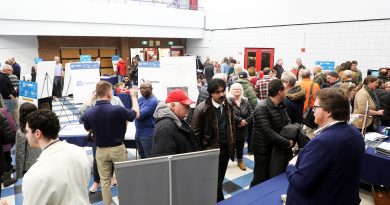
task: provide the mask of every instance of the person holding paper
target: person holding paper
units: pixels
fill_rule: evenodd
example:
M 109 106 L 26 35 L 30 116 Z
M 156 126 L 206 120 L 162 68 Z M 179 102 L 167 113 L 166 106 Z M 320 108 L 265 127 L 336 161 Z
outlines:
M 336 88 L 326 88 L 317 92 L 317 97 L 314 103 L 314 109 L 315 123 L 320 127 L 314 132 L 315 137 L 304 146 L 301 150 L 298 156 L 293 158 L 289 163 L 286 170 L 286 174 L 289 185 L 287 193 L 287 204 L 292 205 L 312 204 L 315 205 L 358 205 L 360 202 L 359 194 L 360 176 L 363 164 L 365 149 L 363 137 L 357 129 L 347 123 L 350 115 L 348 97 L 344 90 Z

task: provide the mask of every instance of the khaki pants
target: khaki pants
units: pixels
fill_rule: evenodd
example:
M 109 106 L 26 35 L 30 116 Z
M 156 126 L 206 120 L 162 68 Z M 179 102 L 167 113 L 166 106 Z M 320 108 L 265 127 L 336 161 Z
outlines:
M 127 155 L 125 146 L 123 144 L 118 146 L 105 148 L 97 147 L 96 154 L 96 159 L 98 171 L 100 176 L 100 180 L 102 191 L 102 196 L 104 205 L 111 205 L 112 201 L 111 184 L 111 177 L 114 170 L 112 168 L 113 163 L 116 162 L 126 161 L 127 159 Z

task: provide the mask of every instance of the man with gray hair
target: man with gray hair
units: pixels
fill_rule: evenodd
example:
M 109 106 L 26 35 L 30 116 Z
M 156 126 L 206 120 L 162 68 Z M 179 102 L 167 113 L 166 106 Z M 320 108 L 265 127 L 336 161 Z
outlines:
M 301 124 L 302 122 L 303 110 L 305 99 L 305 95 L 306 93 L 304 89 L 300 86 L 296 86 L 296 77 L 293 73 L 289 72 L 286 72 L 282 74 L 281 79 L 286 89 L 286 97 L 283 102 L 286 108 L 287 113 L 290 118 L 292 124 L 297 123 Z
M 1 67 L 0 74 L 0 92 L 4 103 L 3 107 L 4 106 L 11 115 L 16 105 L 16 92 L 13 86 L 11 81 L 8 76 L 12 74 L 13 70 L 13 68 L 9 65 L 5 64 L 5 65 Z
M 352 78 L 352 71 L 350 70 L 345 70 L 344 72 L 343 70 L 342 82 L 349 82 L 354 83 L 353 79 Z
M 312 70 L 314 77 L 313 82 L 317 83 L 320 87 L 321 88 L 326 88 L 328 85 L 326 75 L 322 73 L 322 67 L 319 65 L 314 65 L 312 69 Z

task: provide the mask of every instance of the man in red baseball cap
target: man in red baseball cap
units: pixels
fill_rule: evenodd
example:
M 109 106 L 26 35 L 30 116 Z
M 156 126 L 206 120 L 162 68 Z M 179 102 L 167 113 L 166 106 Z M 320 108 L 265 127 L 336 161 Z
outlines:
M 171 155 L 185 153 L 190 152 L 199 151 L 199 145 L 194 136 L 191 127 L 183 120 L 187 117 L 190 105 L 194 103 L 187 95 L 184 90 L 180 89 L 175 89 L 170 91 L 164 104 L 162 101 L 158 104 L 154 115 L 156 122 L 153 137 L 153 141 L 152 154 L 154 157 L 158 156 Z

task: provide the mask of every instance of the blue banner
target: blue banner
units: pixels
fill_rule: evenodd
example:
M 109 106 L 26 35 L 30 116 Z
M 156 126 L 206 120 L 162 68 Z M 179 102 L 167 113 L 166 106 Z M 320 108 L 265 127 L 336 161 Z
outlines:
M 158 68 L 160 67 L 160 63 L 159 61 L 151 62 L 146 62 L 142 61 L 144 62 L 138 62 L 138 67 L 148 67 L 153 68 L 157 67 L 155 68 L 159 67 Z
M 38 97 L 38 86 L 37 82 L 21 81 L 19 81 L 19 96 L 21 97 L 25 97 L 35 99 L 39 98 Z
M 35 58 L 34 60 L 35 64 L 39 64 L 37 63 L 43 61 L 43 59 L 41 58 Z
M 121 57 L 114 55 L 116 56 L 112 56 L 112 61 L 119 61 L 119 58 Z
M 80 55 L 80 62 L 91 62 L 92 60 L 91 55 Z
M 79 63 L 72 63 L 70 64 L 71 70 L 86 69 L 99 69 L 100 67 L 100 66 L 99 62 L 85 62 L 81 63 L 81 62 Z
M 322 67 L 322 70 L 333 71 L 335 67 L 335 62 L 333 61 L 315 61 L 317 62 L 314 64 L 319 65 Z

